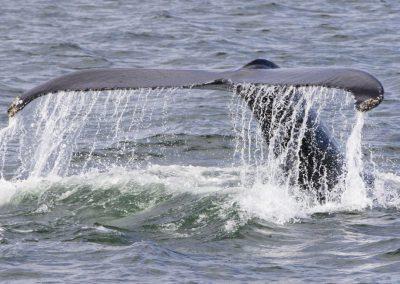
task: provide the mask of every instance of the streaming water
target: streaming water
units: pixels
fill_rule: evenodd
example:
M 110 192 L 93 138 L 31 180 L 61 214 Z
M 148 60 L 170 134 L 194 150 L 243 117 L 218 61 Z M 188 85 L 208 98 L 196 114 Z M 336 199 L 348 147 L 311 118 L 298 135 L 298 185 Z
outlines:
M 216 180 L 232 175 L 229 179 L 235 179 L 236 171 L 239 175 L 237 189 L 231 188 L 234 195 L 225 205 L 239 204 L 239 209 L 243 214 L 241 223 L 255 216 L 280 224 L 308 216 L 316 211 L 359 210 L 373 205 L 363 178 L 363 163 L 361 151 L 364 114 L 355 112 L 355 118 L 339 116 L 335 118 L 342 119 L 341 126 L 338 130 L 334 118 L 331 125 L 323 126 L 325 130 L 333 133 L 346 147 L 342 174 L 334 189 L 324 190 L 325 201 L 321 204 L 314 180 L 301 184 L 299 180 L 304 173 L 302 167 L 301 148 L 308 130 L 320 131 L 321 119 L 328 108 L 330 115 L 341 114 L 352 105 L 351 95 L 341 91 L 318 87 L 286 88 L 267 86 L 241 85 L 235 87 L 230 106 L 235 144 L 232 163 L 217 170 L 225 173 Z M 155 128 L 158 133 L 168 133 L 168 112 L 170 102 L 190 91 L 178 89 L 140 89 L 100 92 L 62 92 L 45 96 L 28 106 L 21 114 L 10 120 L 9 125 L 0 131 L 1 175 L 3 184 L 8 184 L 9 192 L 3 190 L 3 203 L 11 200 L 13 195 L 26 190 L 26 185 L 30 180 L 44 184 L 51 180 L 58 182 L 69 176 L 96 176 L 98 172 L 110 173 L 117 167 L 136 180 L 139 172 L 151 171 L 155 165 L 139 155 L 140 141 L 151 137 Z M 326 175 L 319 175 L 319 169 L 310 164 L 319 184 L 325 185 L 329 182 Z M 385 207 L 387 197 L 380 196 L 380 205 Z M 151 175 L 143 184 L 153 183 L 155 177 Z M 222 190 L 217 181 L 215 185 L 217 190 Z M 307 119 L 312 113 L 313 117 L 312 123 Z M 169 175 L 168 166 L 164 174 Z M 5 161 L 15 161 L 10 165 Z

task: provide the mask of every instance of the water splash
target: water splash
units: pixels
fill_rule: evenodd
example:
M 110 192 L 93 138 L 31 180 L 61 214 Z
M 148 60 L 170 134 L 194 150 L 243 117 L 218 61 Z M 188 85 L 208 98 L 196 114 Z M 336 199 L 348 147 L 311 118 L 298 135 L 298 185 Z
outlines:
M 236 97 L 245 99 L 239 101 L 236 106 L 232 108 L 233 124 L 237 139 L 235 153 L 241 160 L 243 184 L 258 182 L 279 186 L 288 194 L 307 203 L 314 202 L 317 197 L 305 193 L 299 181 L 304 173 L 304 167 L 314 168 L 310 175 L 316 175 L 323 171 L 312 164 L 306 164 L 308 160 L 302 157 L 303 143 L 312 143 L 314 140 L 306 141 L 310 132 L 325 132 L 321 120 L 321 115 L 331 99 L 343 94 L 336 91 L 318 87 L 298 88 L 292 87 L 280 88 L 268 86 L 257 87 L 253 85 L 243 85 L 237 88 Z M 329 182 L 327 176 L 318 176 L 321 184 Z M 310 190 L 316 186 L 315 182 L 310 180 L 307 186 Z M 343 132 L 349 129 L 348 125 L 344 125 Z M 247 111 L 246 105 L 249 105 L 251 110 Z M 258 119 L 253 119 L 254 115 Z M 341 111 L 342 102 L 339 111 Z
M 399 194 L 387 193 L 382 181 L 376 180 L 376 187 L 368 188 L 364 181 L 364 163 L 362 157 L 362 131 L 365 117 L 364 113 L 354 111 L 351 94 L 341 91 L 318 87 L 289 88 L 280 88 L 268 86 L 257 87 L 253 85 L 242 85 L 236 89 L 236 95 L 232 100 L 231 106 L 234 130 L 236 134 L 236 147 L 235 154 L 241 159 L 241 184 L 247 189 L 237 196 L 236 200 L 244 211 L 251 217 L 259 217 L 278 223 L 282 223 L 304 217 L 317 212 L 328 212 L 362 210 L 368 207 L 381 206 L 391 200 L 391 205 Z M 324 191 L 325 197 L 324 202 L 320 204 L 318 193 L 314 190 L 315 186 L 312 182 L 306 186 L 311 190 L 306 190 L 298 182 L 301 172 L 301 159 L 300 150 L 307 131 L 310 127 L 306 118 L 311 114 L 315 115 L 313 131 L 316 131 L 319 124 L 327 121 L 331 123 L 323 126 L 339 141 L 338 147 L 344 154 L 342 169 L 335 188 Z M 256 111 L 256 104 L 261 102 L 265 105 L 269 105 L 271 110 L 268 114 L 264 112 L 258 114 L 260 123 L 254 120 L 253 115 Z M 328 183 L 327 176 L 319 175 L 320 184 Z M 269 120 L 267 132 L 262 129 L 263 119 Z M 245 107 L 250 104 L 250 111 L 245 111 Z M 265 134 L 269 139 L 269 143 L 265 143 Z M 393 192 L 399 192 L 397 187 Z
M 242 213 L 242 220 L 255 217 L 278 223 L 283 223 L 307 217 L 316 212 L 329 212 L 341 210 L 359 210 L 376 205 L 381 206 L 397 206 L 400 200 L 397 189 L 386 191 L 388 179 L 377 179 L 376 185 L 371 191 L 363 181 L 362 134 L 364 115 L 360 113 L 353 115 L 351 96 L 341 91 L 318 87 L 288 87 L 241 85 L 235 87 L 230 106 L 235 143 L 233 167 L 209 168 L 209 172 L 219 172 L 218 177 L 204 174 L 205 168 L 189 167 L 180 167 L 171 180 L 171 168 L 159 168 L 159 182 L 171 189 L 183 182 L 182 190 L 191 192 L 199 184 L 207 181 L 209 192 L 223 192 L 229 196 L 229 202 L 225 199 L 222 208 L 238 205 Z M 156 133 L 167 133 L 171 101 L 175 100 L 180 89 L 140 89 L 103 92 L 63 92 L 45 96 L 26 107 L 23 113 L 10 120 L 9 125 L 0 131 L 1 186 L 3 190 L 0 199 L 3 204 L 11 200 L 22 191 L 46 190 L 45 184 L 69 180 L 74 177 L 100 179 L 102 171 L 105 179 L 109 179 L 116 167 L 123 168 L 123 174 L 135 180 L 142 176 L 154 181 L 154 166 L 138 158 L 138 148 L 135 141 L 152 136 Z M 323 121 L 332 122 L 325 127 L 337 138 L 345 154 L 343 174 L 336 188 L 326 194 L 325 204 L 321 204 L 311 182 L 305 190 L 298 182 L 302 174 L 300 151 L 308 130 L 307 117 L 313 113 L 315 128 Z M 320 176 L 319 183 L 326 183 L 327 176 Z M 256 109 L 266 105 L 270 107 L 269 111 Z M 236 228 L 229 220 L 226 228 Z M 269 143 L 264 143 L 266 135 Z M 191 180 L 195 183 L 184 183 Z
M 363 174 L 362 145 L 362 130 L 364 123 L 364 113 L 358 112 L 356 114 L 356 122 L 352 131 L 347 141 L 346 148 L 346 174 L 344 182 L 344 187 L 345 189 L 341 196 L 341 202 L 344 207 L 355 210 L 364 208 L 372 205 L 372 200 L 367 195 L 367 190 L 363 178 Z
M 5 172 L 15 180 L 53 176 L 67 176 L 73 174 L 82 174 L 93 168 L 93 163 L 99 169 L 107 169 L 109 165 L 105 160 L 96 164 L 96 150 L 114 146 L 121 141 L 130 141 L 145 137 L 148 133 L 149 125 L 154 124 L 165 125 L 165 121 L 153 121 L 152 113 L 161 107 L 164 115 L 160 120 L 165 120 L 168 110 L 168 99 L 174 90 L 155 90 L 141 89 L 136 91 L 128 90 L 101 92 L 63 92 L 48 95 L 28 106 L 26 112 L 10 120 L 10 124 L 0 132 L 0 146 L 2 166 L 1 171 L 2 178 L 5 178 Z M 74 168 L 74 161 L 84 159 L 83 166 L 79 163 L 79 168 Z M 7 167 L 12 167 L 5 161 L 13 161 L 13 174 Z M 120 159 L 118 155 L 114 161 L 117 165 Z M 121 147 L 120 153 L 124 152 L 125 148 Z M 123 162 L 129 165 L 129 160 Z

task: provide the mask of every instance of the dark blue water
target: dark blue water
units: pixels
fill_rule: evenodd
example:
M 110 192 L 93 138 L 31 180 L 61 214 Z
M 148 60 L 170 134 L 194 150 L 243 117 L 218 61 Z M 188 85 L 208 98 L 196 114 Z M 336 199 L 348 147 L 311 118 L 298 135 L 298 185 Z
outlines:
M 50 1 L 0 1 L 0 124 L 3 132 L 15 129 L 14 135 L 1 135 L 0 226 L 0 281 L 5 282 L 146 282 L 244 282 L 277 280 L 283 282 L 399 282 L 400 278 L 400 167 L 400 118 L 398 114 L 400 83 L 400 4 L 396 1 L 244 1 L 70 1 L 60 4 Z M 104 94 L 88 96 L 65 94 L 65 99 L 50 99 L 58 102 L 53 113 L 45 107 L 49 96 L 33 103 L 10 125 L 5 111 L 15 96 L 49 79 L 75 70 L 102 67 L 131 67 L 195 69 L 235 69 L 256 58 L 266 58 L 283 67 L 312 66 L 346 66 L 366 70 L 381 80 L 387 93 L 383 103 L 363 118 L 362 146 L 363 166 L 373 171 L 377 181 L 374 187 L 365 190 L 356 180 L 343 199 L 323 205 L 302 203 L 282 189 L 264 184 L 246 184 L 243 177 L 248 161 L 241 161 L 243 145 L 236 138 L 245 124 L 240 121 L 235 129 L 235 111 L 243 106 L 228 93 L 212 91 L 156 91 L 147 95 L 143 93 Z M 339 132 L 350 133 L 354 126 L 354 111 L 351 106 L 335 112 L 323 110 L 321 115 Z M 96 112 L 85 112 L 91 104 Z M 341 120 L 349 123 L 334 123 L 342 114 Z

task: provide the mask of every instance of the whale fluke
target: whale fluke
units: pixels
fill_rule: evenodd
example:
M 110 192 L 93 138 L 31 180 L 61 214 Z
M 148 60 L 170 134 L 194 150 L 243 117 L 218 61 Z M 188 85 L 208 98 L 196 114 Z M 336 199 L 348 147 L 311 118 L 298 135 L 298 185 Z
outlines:
M 26 92 L 22 96 L 15 99 L 8 110 L 8 114 L 11 118 L 33 100 L 44 95 L 61 91 L 77 91 L 127 89 L 150 88 L 171 88 L 175 87 L 190 88 L 233 90 L 235 85 L 249 83 L 259 85 L 294 86 L 318 86 L 341 89 L 352 93 L 355 99 L 355 105 L 358 111 L 367 111 L 377 106 L 383 99 L 384 90 L 380 82 L 374 77 L 368 73 L 360 70 L 348 68 L 280 68 L 273 62 L 262 59 L 257 59 L 247 64 L 238 70 L 217 72 L 197 70 L 171 70 L 122 68 L 108 69 L 94 69 L 75 72 L 53 79 Z

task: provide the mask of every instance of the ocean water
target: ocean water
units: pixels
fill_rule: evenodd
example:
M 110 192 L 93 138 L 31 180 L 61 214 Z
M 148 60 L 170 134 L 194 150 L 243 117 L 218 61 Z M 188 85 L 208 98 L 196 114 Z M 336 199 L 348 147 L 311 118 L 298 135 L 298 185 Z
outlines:
M 141 1 L 70 1 L 58 4 L 52 1 L 1 1 L 0 24 L 0 283 L 18 283 L 187 282 L 332 282 L 395 283 L 400 281 L 400 143 L 400 118 L 398 111 L 400 84 L 400 4 L 396 1 L 324 1 Z M 233 93 L 215 91 L 170 89 L 52 94 L 34 101 L 10 121 L 5 112 L 15 96 L 47 80 L 76 70 L 100 67 L 130 67 L 225 70 L 238 68 L 256 58 L 266 58 L 283 67 L 314 66 L 344 66 L 362 69 L 379 78 L 386 91 L 385 100 L 376 108 L 365 114 L 356 113 L 350 95 L 340 91 L 321 88 L 302 88 L 302 105 L 297 114 L 313 108 L 338 141 L 346 160 L 347 170 L 340 183 L 324 204 L 320 204 L 313 192 L 307 192 L 292 184 L 281 170 L 288 153 L 277 158 L 270 155 L 280 139 L 266 146 L 261 132 L 243 100 Z M 371 186 L 360 177 L 365 171 L 374 177 L 375 183 Z M 281 133 L 289 125 L 279 124 L 276 133 Z M 251 91 L 254 86 L 246 86 L 245 91 Z M 294 149 L 298 140 L 292 139 Z M 283 98 L 286 90 L 279 90 Z

